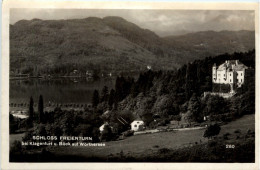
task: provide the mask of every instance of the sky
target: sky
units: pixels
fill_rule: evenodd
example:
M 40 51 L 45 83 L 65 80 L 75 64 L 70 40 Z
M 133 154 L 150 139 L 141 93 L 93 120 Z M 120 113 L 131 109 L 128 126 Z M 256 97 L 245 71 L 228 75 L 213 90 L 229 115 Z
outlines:
M 10 16 L 10 23 L 13 24 L 18 21 L 23 19 L 30 20 L 36 18 L 46 20 L 73 19 L 78 19 L 90 17 L 98 17 L 102 18 L 108 16 L 118 16 L 123 18 L 129 21 L 134 23 L 142 28 L 151 30 L 160 36 L 178 35 L 193 32 L 213 30 L 213 31 L 232 30 L 230 31 L 245 30 L 255 30 L 254 19 L 254 11 L 240 10 L 147 10 L 135 9 L 131 10 L 125 9 L 37 9 L 11 9 Z

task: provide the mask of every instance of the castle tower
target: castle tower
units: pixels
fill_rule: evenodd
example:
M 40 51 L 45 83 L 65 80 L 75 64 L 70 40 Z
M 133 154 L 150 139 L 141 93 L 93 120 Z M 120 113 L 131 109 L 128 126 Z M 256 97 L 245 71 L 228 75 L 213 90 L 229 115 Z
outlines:
M 216 82 L 217 78 L 217 70 L 215 62 L 212 68 L 212 82 Z

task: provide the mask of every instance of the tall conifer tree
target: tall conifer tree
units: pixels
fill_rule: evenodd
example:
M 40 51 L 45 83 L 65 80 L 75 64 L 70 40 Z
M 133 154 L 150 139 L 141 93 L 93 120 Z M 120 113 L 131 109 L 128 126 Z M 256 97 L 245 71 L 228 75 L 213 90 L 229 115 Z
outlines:
M 43 98 L 41 94 L 39 98 L 38 110 L 39 118 L 39 122 L 42 123 L 44 122 L 44 115 L 43 108 L 44 110 L 43 106 L 44 108 L 43 102 Z

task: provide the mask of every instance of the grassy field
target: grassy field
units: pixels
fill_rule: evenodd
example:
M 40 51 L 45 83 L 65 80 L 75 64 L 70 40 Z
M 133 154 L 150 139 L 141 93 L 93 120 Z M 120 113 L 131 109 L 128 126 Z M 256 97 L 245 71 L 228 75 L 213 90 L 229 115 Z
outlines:
M 208 139 L 203 138 L 204 129 L 200 130 L 181 131 L 175 132 L 166 132 L 133 136 L 132 136 L 124 140 L 107 142 L 105 147 L 55 147 L 49 148 L 49 151 L 58 155 L 62 155 L 66 154 L 87 157 L 105 157 L 111 155 L 117 155 L 121 152 L 127 155 L 131 155 L 133 156 L 142 154 L 143 155 L 156 152 L 163 148 L 172 149 L 176 149 L 193 146 L 195 145 L 195 143 L 199 144 L 208 142 Z M 236 129 L 241 131 L 241 135 L 246 133 L 249 129 L 254 132 L 255 128 L 255 114 L 252 115 L 246 115 L 239 119 L 222 126 L 219 136 L 223 136 L 223 134 L 230 133 L 228 143 L 223 143 L 223 147 L 226 144 L 232 144 L 237 138 L 238 133 L 235 133 Z
M 226 161 L 232 162 L 236 161 L 243 162 L 251 162 L 254 158 L 254 142 L 255 120 L 255 114 L 250 115 L 246 115 L 241 118 L 222 126 L 220 133 L 216 139 L 208 141 L 208 139 L 203 137 L 205 129 L 180 131 L 163 132 L 151 134 L 138 135 L 129 137 L 124 140 L 105 142 L 105 147 L 89 146 L 71 146 L 47 147 L 44 154 L 41 148 L 29 150 L 29 154 L 21 155 L 17 155 L 11 159 L 20 162 L 28 161 L 29 162 L 55 161 L 60 162 L 66 161 L 76 162 L 115 161 L 113 162 L 130 161 L 162 161 L 191 161 L 195 162 L 202 161 L 221 161 Z M 24 134 L 15 134 L 10 136 L 10 144 L 17 140 L 21 140 Z M 226 149 L 226 144 L 233 144 L 236 146 L 235 150 Z M 252 132 L 250 137 L 246 137 L 249 129 Z M 208 144 L 212 142 L 216 142 L 208 149 Z M 228 133 L 229 135 L 225 140 L 224 135 Z M 195 152 L 195 156 L 188 156 Z M 240 155 L 237 157 L 233 154 Z
M 142 135 L 132 136 L 124 140 L 107 142 L 105 147 L 62 147 L 54 148 L 54 147 L 50 150 L 58 154 L 70 154 L 84 156 L 84 155 L 91 156 L 107 156 L 111 154 L 117 154 L 122 151 L 125 153 L 133 155 L 142 153 L 146 150 L 152 151 L 153 150 L 158 150 L 158 148 L 168 148 L 175 149 L 184 146 L 188 146 L 192 143 L 203 141 L 204 142 L 208 140 L 202 137 L 204 132 L 203 130 L 193 130 L 195 131 L 172 132 L 166 132 L 150 134 Z

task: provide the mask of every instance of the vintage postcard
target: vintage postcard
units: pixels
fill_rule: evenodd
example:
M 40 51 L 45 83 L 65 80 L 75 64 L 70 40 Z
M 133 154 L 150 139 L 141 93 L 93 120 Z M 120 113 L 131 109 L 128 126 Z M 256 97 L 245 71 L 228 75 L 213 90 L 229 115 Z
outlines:
M 16 1 L 10 0 L 3 3 L 1 86 L 1 169 L 8 169 L 174 169 L 258 169 L 259 161 L 259 104 L 259 81 L 256 77 L 259 73 L 259 40 L 258 3 L 215 3 L 131 2 L 35 1 Z

